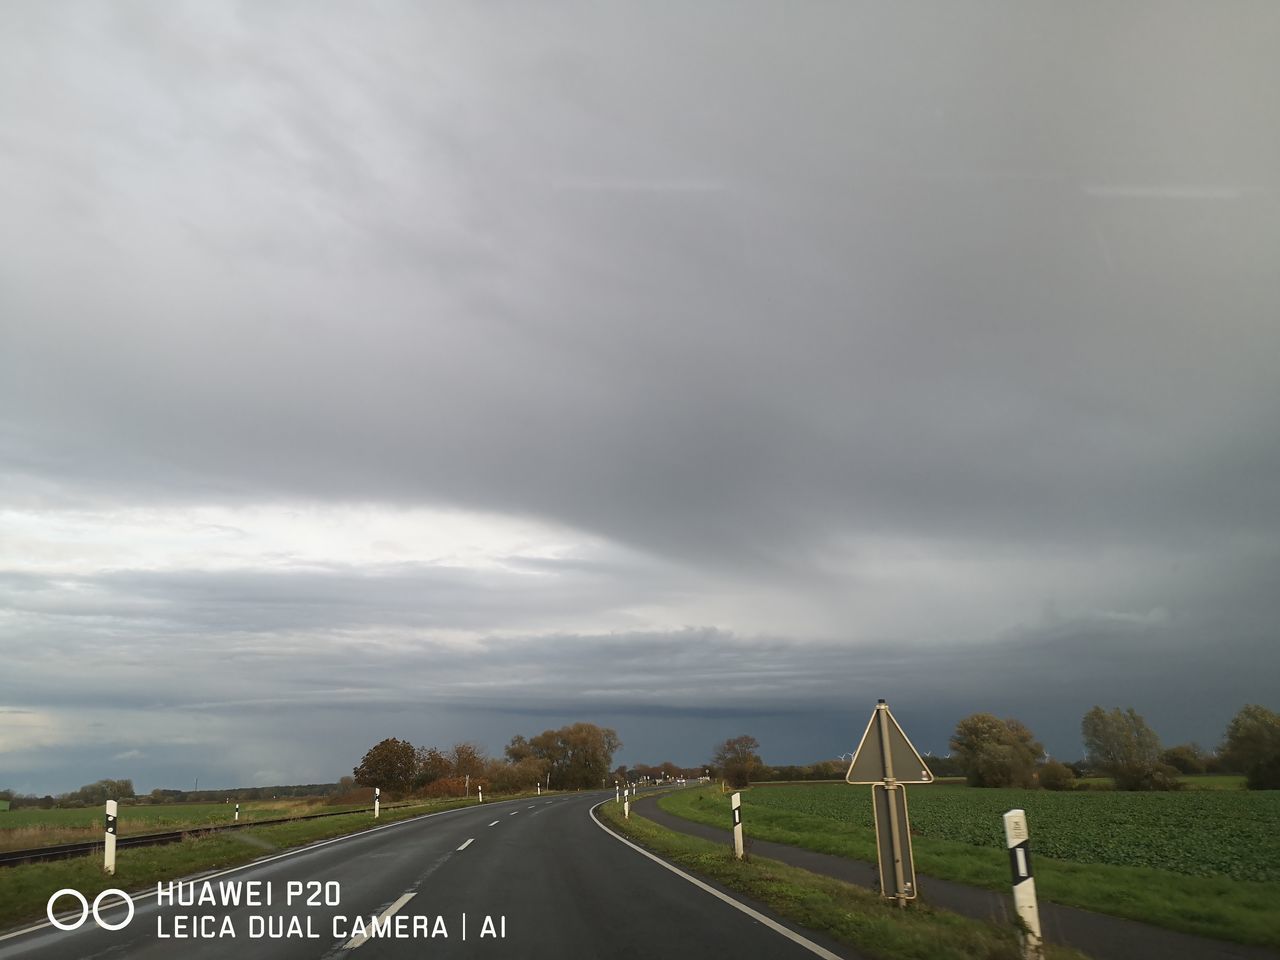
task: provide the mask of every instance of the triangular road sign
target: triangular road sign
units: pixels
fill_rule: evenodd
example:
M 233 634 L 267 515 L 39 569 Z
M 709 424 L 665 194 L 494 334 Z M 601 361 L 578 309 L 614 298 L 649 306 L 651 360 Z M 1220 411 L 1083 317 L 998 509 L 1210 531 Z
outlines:
M 874 711 L 846 776 L 846 782 L 853 784 L 881 783 L 890 777 L 900 783 L 930 783 L 934 779 L 923 760 L 890 712 L 887 703 L 881 700 Z

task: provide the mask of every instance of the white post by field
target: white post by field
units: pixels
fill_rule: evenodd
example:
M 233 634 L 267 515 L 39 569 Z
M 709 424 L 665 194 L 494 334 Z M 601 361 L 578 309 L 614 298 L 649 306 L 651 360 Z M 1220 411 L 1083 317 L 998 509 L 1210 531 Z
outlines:
M 105 808 L 104 872 L 113 876 L 115 872 L 117 825 L 118 819 L 118 804 L 116 800 L 107 800 Z
M 744 854 L 743 829 L 741 815 L 741 792 L 734 792 L 731 797 L 731 805 L 733 816 L 733 829 L 735 857 L 743 860 Z
M 537 796 L 540 796 L 541 790 L 541 781 L 538 781 L 536 785 L 537 789 Z
M 374 802 L 374 817 L 375 819 L 379 818 L 380 812 L 380 787 L 375 787 Z
M 482 785 L 478 785 L 478 802 L 483 804 L 483 789 Z
M 624 791 L 624 818 L 629 819 L 630 798 L 630 788 Z
M 238 823 L 240 812 L 240 804 L 236 802 L 235 809 L 234 820 Z
M 1020 922 L 1020 934 L 1025 960 L 1041 960 L 1043 956 L 1043 941 L 1029 851 L 1029 833 L 1025 810 L 1014 808 L 1003 815 L 1007 847 L 1009 851 L 1016 914 Z
M 621 802 L 620 786 L 615 782 L 615 802 Z

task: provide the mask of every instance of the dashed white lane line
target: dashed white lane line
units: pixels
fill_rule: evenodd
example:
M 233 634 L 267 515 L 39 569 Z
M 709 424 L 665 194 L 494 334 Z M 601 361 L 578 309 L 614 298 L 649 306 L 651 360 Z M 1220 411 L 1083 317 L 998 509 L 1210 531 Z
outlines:
M 510 813 L 509 816 L 513 816 L 517 815 L 520 811 L 517 810 Z
M 416 896 L 416 893 L 410 892 L 404 894 L 393 903 L 378 917 L 378 921 L 383 921 L 396 913 L 407 903 Z M 344 951 L 357 948 L 366 942 L 369 934 L 365 933 L 352 938 L 343 946 Z
M 500 823 L 500 820 L 495 820 L 487 826 L 492 827 Z
M 466 849 L 474 840 L 474 838 L 469 838 L 457 848 L 459 852 Z

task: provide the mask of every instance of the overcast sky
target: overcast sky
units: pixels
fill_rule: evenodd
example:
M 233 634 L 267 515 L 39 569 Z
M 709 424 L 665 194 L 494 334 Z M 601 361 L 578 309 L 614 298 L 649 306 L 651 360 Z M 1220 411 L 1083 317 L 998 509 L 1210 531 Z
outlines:
M 1280 57 L 1280 10 L 1272 3 L 457 3 L 25 3 L 0 4 L 0 787 L 42 792 L 127 775 L 140 789 L 336 780 L 384 736 L 443 746 L 467 737 L 498 753 L 510 737 L 581 719 L 615 726 L 626 762 L 704 762 L 719 739 L 750 732 L 770 762 L 809 762 L 851 750 L 881 696 L 919 747 L 942 752 L 957 719 L 976 710 L 1020 717 L 1058 757 L 1080 756 L 1079 719 L 1092 705 L 1137 707 L 1166 741 L 1213 744 L 1245 702 L 1280 706 Z

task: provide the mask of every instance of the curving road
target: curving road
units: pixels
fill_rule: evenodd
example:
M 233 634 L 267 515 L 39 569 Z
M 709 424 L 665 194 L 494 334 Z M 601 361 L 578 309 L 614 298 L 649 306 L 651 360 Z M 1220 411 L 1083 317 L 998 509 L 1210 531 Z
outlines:
M 416 957 L 604 958 L 660 956 L 675 948 L 708 957 L 797 958 L 855 955 L 807 932 L 802 935 L 765 916 L 741 911 L 726 897 L 688 879 L 603 829 L 590 812 L 607 794 L 594 793 L 493 803 L 423 817 L 271 858 L 207 878 L 214 897 L 257 889 L 260 905 L 158 903 L 154 891 L 137 900 L 134 919 L 120 931 L 101 930 L 91 916 L 78 930 L 67 932 L 46 925 L 0 938 L 0 960 L 113 960 L 127 958 L 283 958 L 345 960 Z M 114 925 L 125 919 L 125 910 L 103 904 L 102 920 Z M 59 901 L 59 910 L 80 908 L 69 896 Z M 200 895 L 203 879 L 183 892 Z

